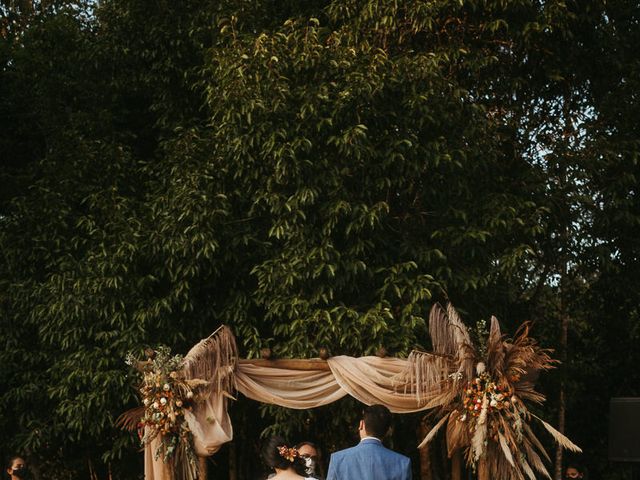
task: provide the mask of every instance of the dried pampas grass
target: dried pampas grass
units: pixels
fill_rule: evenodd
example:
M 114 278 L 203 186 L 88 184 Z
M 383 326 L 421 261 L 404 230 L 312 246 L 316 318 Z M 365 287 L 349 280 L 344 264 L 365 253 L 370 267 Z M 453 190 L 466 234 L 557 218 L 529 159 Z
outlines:
M 433 440 L 446 422 L 446 442 L 449 456 L 461 449 L 468 464 L 479 469 L 479 474 L 485 478 L 507 478 L 521 480 L 535 480 L 536 472 L 550 479 L 543 460 L 550 461 L 550 457 L 534 434 L 529 424 L 532 419 L 538 419 L 559 445 L 571 451 L 581 451 L 576 445 L 546 422 L 530 413 L 524 402 L 542 403 L 546 398 L 534 388 L 539 373 L 554 368 L 557 362 L 550 357 L 550 350 L 540 348 L 535 340 L 530 337 L 528 323 L 523 324 L 511 340 L 502 334 L 498 320 L 493 316 L 486 344 L 486 358 L 480 358 L 466 327 L 451 304 L 445 309 L 436 304 L 430 312 L 429 329 L 434 352 L 413 352 L 408 359 L 409 369 L 398 377 L 404 382 L 405 389 L 415 392 L 426 407 L 437 407 L 436 414 L 440 419 L 419 445 L 420 449 Z

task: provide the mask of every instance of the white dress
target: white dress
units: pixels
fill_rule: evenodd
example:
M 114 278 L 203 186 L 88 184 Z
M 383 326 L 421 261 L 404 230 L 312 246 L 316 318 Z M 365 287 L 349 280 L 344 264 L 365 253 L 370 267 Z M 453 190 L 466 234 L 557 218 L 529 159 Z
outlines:
M 304 480 L 318 480 L 317 478 L 313 477 L 304 477 Z M 266 480 L 269 480 L 273 477 L 271 476 L 270 476 L 266 478 L 268 479 Z

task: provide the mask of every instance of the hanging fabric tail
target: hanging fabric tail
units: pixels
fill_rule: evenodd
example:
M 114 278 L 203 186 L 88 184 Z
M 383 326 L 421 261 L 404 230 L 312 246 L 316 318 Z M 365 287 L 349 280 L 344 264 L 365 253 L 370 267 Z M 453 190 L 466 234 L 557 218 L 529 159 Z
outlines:
M 212 335 L 196 344 L 187 354 L 185 358 L 184 371 L 188 379 L 202 379 L 209 382 L 209 387 L 212 392 L 222 392 L 231 393 L 234 386 L 234 373 L 238 356 L 237 348 L 234 335 L 228 327 L 224 325 L 216 330 Z

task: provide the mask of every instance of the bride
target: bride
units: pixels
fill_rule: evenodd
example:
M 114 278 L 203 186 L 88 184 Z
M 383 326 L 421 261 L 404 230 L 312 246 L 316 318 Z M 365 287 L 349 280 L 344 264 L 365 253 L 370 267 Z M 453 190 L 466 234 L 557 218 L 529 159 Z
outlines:
M 305 473 L 306 464 L 304 459 L 300 456 L 299 452 L 282 438 L 274 435 L 267 443 L 262 450 L 262 455 L 266 464 L 275 471 L 275 475 L 269 477 L 269 480 L 316 480 L 312 477 L 306 477 Z

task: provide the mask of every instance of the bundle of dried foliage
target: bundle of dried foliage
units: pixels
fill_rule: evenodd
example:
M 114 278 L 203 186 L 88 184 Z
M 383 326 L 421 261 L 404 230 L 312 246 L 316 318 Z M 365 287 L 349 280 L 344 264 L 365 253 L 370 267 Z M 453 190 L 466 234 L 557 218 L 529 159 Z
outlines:
M 446 443 L 449 456 L 460 450 L 472 468 L 480 467 L 484 478 L 536 479 L 536 472 L 550 479 L 543 459 L 550 460 L 540 441 L 536 438 L 530 425 L 533 419 L 539 420 L 542 425 L 562 447 L 577 452 L 581 449 L 546 422 L 531 413 L 527 407 L 527 402 L 542 403 L 546 397 L 533 389 L 539 372 L 553 368 L 557 362 L 550 357 L 550 351 L 540 347 L 529 334 L 529 326 L 525 323 L 511 340 L 502 335 L 497 319 L 492 316 L 490 330 L 486 339 L 481 339 L 484 348 L 474 345 L 468 330 L 453 307 L 449 304 L 446 310 L 436 304 L 430 313 L 429 326 L 434 352 L 413 351 L 409 358 L 410 368 L 397 380 L 404 386 L 413 390 L 427 408 L 434 408 L 434 416 L 439 419 L 418 447 L 423 447 L 435 438 L 440 429 L 446 425 Z

